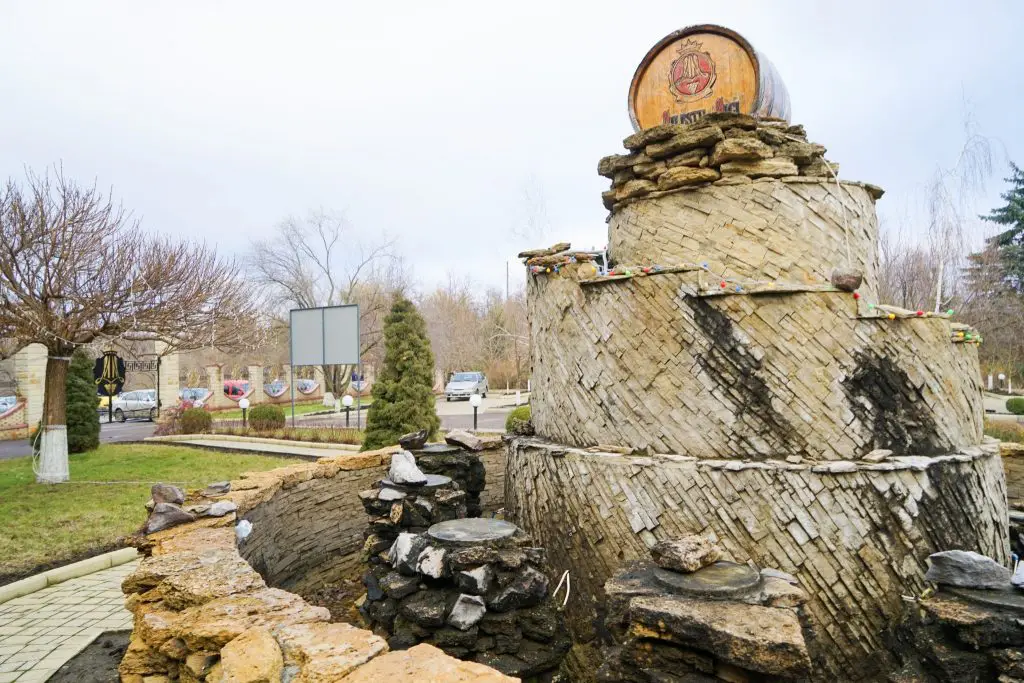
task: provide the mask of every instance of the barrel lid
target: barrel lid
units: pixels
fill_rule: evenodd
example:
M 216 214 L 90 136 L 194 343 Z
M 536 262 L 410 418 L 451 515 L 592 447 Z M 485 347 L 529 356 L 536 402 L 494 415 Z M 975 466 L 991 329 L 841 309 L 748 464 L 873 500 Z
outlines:
M 662 123 L 688 123 L 711 111 L 734 111 L 738 113 L 788 116 L 788 94 L 770 62 L 764 59 L 744 37 L 732 30 L 715 24 L 697 24 L 674 31 L 657 42 L 641 60 L 630 84 L 627 106 L 632 126 L 638 131 Z M 775 105 L 765 97 L 780 100 Z

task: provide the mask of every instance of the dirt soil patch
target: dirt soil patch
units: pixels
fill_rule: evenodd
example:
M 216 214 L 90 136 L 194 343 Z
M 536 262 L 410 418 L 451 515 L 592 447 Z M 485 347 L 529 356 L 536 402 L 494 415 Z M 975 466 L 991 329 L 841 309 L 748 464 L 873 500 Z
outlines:
M 60 668 L 48 679 L 48 683 L 119 683 L 118 666 L 128 646 L 130 631 L 109 631 L 101 634 L 90 644 Z

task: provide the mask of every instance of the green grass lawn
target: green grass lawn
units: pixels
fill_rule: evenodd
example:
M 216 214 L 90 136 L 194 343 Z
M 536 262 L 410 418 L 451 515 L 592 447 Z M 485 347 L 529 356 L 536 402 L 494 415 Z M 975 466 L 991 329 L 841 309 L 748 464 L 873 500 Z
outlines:
M 235 478 L 242 472 L 273 469 L 296 461 L 289 459 L 205 451 L 186 447 L 143 444 L 105 444 L 93 452 L 70 456 L 71 483 L 55 485 L 35 484 L 30 457 L 0 461 L 0 585 L 29 574 L 38 568 L 57 565 L 121 546 L 120 539 L 138 529 L 144 521 L 151 482 L 173 483 L 186 488 L 204 486 L 211 482 Z M 86 482 L 143 482 L 106 484 Z

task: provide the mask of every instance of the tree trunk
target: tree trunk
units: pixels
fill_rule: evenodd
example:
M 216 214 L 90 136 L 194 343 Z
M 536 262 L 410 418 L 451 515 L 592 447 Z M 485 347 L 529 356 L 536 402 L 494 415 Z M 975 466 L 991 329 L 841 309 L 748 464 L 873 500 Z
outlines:
M 42 425 L 40 437 L 40 454 L 35 479 L 40 483 L 57 483 L 69 480 L 68 451 L 66 417 L 66 387 L 71 351 L 62 349 L 49 349 L 45 375 L 45 392 L 44 396 Z

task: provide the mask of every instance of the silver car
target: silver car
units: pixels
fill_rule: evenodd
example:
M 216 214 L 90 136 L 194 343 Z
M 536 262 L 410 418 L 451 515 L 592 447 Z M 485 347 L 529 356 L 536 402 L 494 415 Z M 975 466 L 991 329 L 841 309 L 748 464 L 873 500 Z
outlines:
M 486 398 L 488 389 L 488 382 L 486 376 L 481 372 L 458 372 L 453 374 L 445 389 L 446 402 L 453 399 L 464 398 L 468 399 L 472 394 L 480 394 L 482 398 Z
M 123 393 L 115 397 L 112 404 L 114 417 L 117 421 L 122 422 L 129 418 L 145 418 L 151 421 L 155 419 L 157 411 L 156 390 L 138 390 Z

